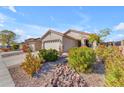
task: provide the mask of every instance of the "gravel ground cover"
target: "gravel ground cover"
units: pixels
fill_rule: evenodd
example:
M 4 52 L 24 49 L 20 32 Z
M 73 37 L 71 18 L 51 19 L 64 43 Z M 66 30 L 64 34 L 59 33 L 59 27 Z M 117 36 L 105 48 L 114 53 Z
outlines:
M 89 74 L 82 74 L 80 75 L 78 74 L 68 66 L 66 60 L 63 58 L 55 62 L 49 62 L 45 63 L 41 69 L 39 71 L 36 77 L 33 78 L 26 74 L 24 70 L 18 65 L 11 68 L 9 70 L 12 77 L 16 86 L 19 87 L 100 87 L 104 86 L 104 75 L 102 71 L 103 71 L 103 64 L 100 63 L 95 65 L 94 68 L 94 72 Z

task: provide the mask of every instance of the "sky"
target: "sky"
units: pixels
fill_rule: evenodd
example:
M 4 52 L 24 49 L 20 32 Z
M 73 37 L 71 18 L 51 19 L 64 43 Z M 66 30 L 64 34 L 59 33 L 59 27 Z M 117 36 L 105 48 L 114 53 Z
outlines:
M 14 32 L 19 36 L 18 41 L 19 42 L 21 42 L 29 38 L 38 38 L 40 37 L 50 29 L 64 33 L 65 32 L 70 29 L 74 29 L 79 31 L 91 33 L 98 33 L 99 31 L 100 30 L 106 28 L 110 28 L 112 31 L 109 36 L 108 35 L 105 41 L 113 41 L 124 40 L 124 7 L 118 6 L 113 7 L 105 6 L 60 6 L 36 6 L 6 6 L 4 7 L 0 7 L 0 31 L 4 30 L 5 29 L 10 30 Z

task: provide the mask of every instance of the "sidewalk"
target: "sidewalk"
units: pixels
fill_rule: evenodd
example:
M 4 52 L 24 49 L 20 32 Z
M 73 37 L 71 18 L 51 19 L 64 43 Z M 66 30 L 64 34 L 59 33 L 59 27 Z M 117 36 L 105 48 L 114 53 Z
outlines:
M 15 85 L 8 70 L 4 63 L 2 62 L 1 55 L 0 56 L 0 87 L 14 87 Z
M 7 56 L 1 58 L 1 54 L 3 55 L 3 54 L 3 53 L 1 53 L 0 54 L 0 87 L 14 87 L 15 85 L 13 80 L 8 70 L 8 68 L 13 67 L 13 66 L 21 64 L 24 60 L 25 56 L 25 54 L 20 54 L 9 56 L 8 55 L 8 54 L 10 54 L 10 53 L 4 53 L 4 54 L 6 54 L 7 54 L 7 55 Z M 34 54 L 36 54 L 36 52 L 31 53 Z

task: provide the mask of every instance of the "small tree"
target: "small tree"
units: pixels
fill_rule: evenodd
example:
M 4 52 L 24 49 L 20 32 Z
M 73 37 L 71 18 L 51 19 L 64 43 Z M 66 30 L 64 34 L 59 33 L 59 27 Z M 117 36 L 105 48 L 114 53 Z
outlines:
M 4 31 L 0 31 L 0 37 L 2 40 L 2 44 L 4 47 L 6 43 L 8 45 L 6 46 L 10 46 L 10 44 L 14 43 L 14 42 L 16 38 L 16 34 L 14 32 L 7 30 L 2 30 Z
M 94 43 L 92 42 L 97 41 L 99 44 L 100 40 L 100 37 L 96 34 L 90 34 L 89 37 L 89 39 L 88 39 L 90 43 Z
M 101 30 L 96 34 L 90 34 L 88 39 L 91 44 L 93 44 L 94 40 L 95 41 L 98 43 L 99 43 L 105 40 L 106 37 L 110 34 L 111 30 L 112 29 L 106 28 Z
M 104 28 L 106 29 L 101 29 L 98 34 L 99 38 L 100 36 L 101 41 L 104 41 L 107 36 L 109 35 L 112 30 L 108 28 Z

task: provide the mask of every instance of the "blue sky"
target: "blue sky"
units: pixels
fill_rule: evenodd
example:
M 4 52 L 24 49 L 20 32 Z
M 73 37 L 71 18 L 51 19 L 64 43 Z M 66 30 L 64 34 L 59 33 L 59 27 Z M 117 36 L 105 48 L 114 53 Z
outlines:
M 124 7 L 109 7 L 105 6 L 98 7 L 100 6 L 94 7 L 96 6 L 91 7 L 77 6 L 73 7 L 69 6 L 65 7 L 47 7 L 33 6 L 31 7 L 27 6 L 18 7 L 10 6 L 8 7 L 0 7 L 0 30 L 6 29 L 11 30 L 18 34 L 21 37 L 17 40 L 20 42 L 23 41 L 28 38 L 35 37 L 33 38 L 41 37 L 44 33 L 48 31 L 48 29 L 52 29 L 60 32 L 64 32 L 68 30 L 69 29 L 73 29 L 91 33 L 96 33 L 101 29 L 108 28 L 112 29 L 112 31 L 110 35 L 106 38 L 106 41 L 115 41 L 124 39 Z

